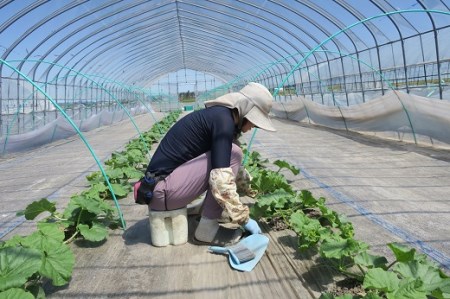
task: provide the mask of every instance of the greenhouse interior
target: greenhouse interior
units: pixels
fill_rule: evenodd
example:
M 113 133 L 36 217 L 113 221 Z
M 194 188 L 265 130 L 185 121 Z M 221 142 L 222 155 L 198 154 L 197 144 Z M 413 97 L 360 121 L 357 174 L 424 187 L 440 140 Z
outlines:
M 0 298 L 195 298 L 446 299 L 450 293 L 450 0 L 40 0 L 0 0 Z

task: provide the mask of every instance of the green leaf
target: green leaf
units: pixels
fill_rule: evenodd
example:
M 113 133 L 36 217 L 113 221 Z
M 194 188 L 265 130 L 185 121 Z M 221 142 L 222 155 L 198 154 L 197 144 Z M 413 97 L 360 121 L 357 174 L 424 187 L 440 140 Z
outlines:
M 53 285 L 57 286 L 61 286 L 67 284 L 71 277 L 74 264 L 75 264 L 75 258 L 73 253 L 67 245 L 59 242 L 53 239 L 47 239 L 43 244 L 43 249 L 46 254 L 42 261 L 42 266 L 40 269 L 40 273 L 44 276 L 52 280 Z
M 256 204 L 251 207 L 250 208 L 250 214 L 252 218 L 259 219 L 262 217 L 265 217 L 270 218 L 272 215 L 272 213 L 267 211 L 267 208 L 264 208 Z
M 134 163 L 142 163 L 147 161 L 146 157 L 143 154 L 140 150 L 136 149 L 132 149 L 127 152 L 127 155 L 129 162 Z
M 301 190 L 300 197 L 304 207 L 307 208 L 309 207 L 314 208 L 318 206 L 318 201 L 312 194 L 309 190 Z
M 450 294 L 450 278 L 445 278 L 445 280 L 440 287 L 440 288 L 443 292 L 444 293 L 448 294 L 449 296 Z
M 50 238 L 54 239 L 58 241 L 63 242 L 65 237 L 64 230 L 60 227 L 58 223 L 38 223 L 37 226 L 41 233 L 42 234 L 47 237 Z
M 43 227 L 43 230 L 39 230 L 24 238 L 22 245 L 28 247 L 37 249 L 44 253 L 42 256 L 39 272 L 42 275 L 52 280 L 54 286 L 60 286 L 66 284 L 70 278 L 75 260 L 73 253 L 67 245 L 61 242 L 61 237 L 60 232 L 57 232 L 56 229 L 46 225 L 39 224 L 39 228 Z
M 32 203 L 28 205 L 24 212 L 25 217 L 27 220 L 31 220 L 35 219 L 38 215 L 44 212 L 48 212 L 53 213 L 56 211 L 56 207 L 54 202 L 50 202 L 45 198 L 40 199 L 42 200 L 32 202 Z
M 0 248 L 13 247 L 19 246 L 23 240 L 23 237 L 18 235 L 14 235 L 13 237 L 6 241 L 1 244 Z
M 328 234 L 326 228 L 323 227 L 317 219 L 313 219 L 308 217 L 301 211 L 297 211 L 291 215 L 289 222 L 293 230 L 298 234 L 299 238 L 299 244 L 300 249 L 306 249 L 316 244 Z
M 126 167 L 122 169 L 126 177 L 126 178 L 131 179 L 138 179 L 144 176 L 143 172 L 135 169 L 136 168 L 130 167 Z
M 103 225 L 98 223 L 94 223 L 91 228 L 90 226 L 84 224 L 80 224 L 76 227 L 78 228 L 80 232 L 86 240 L 96 242 L 101 241 L 107 238 L 108 234 L 108 232 L 107 228 Z
M 18 288 L 12 288 L 5 291 L 1 292 L 0 293 L 0 299 L 19 299 L 17 298 L 24 299 L 35 299 L 35 297 L 30 293 L 25 291 L 25 290 Z
M 38 271 L 41 266 L 41 261 L 42 253 L 38 250 L 32 248 L 14 247 L 8 247 L 0 249 L 0 291 L 16 287 L 21 287 L 28 279 L 31 276 Z
M 346 238 L 353 238 L 354 236 L 354 231 L 353 224 L 348 220 L 346 216 L 341 214 L 337 214 L 336 222 L 338 225 L 338 227 L 341 231 L 341 237 Z
M 102 181 L 102 182 L 97 183 L 92 185 L 89 189 L 81 193 L 84 195 L 89 195 L 89 197 L 93 198 L 97 198 L 100 199 L 99 194 L 107 191 L 108 189 L 107 185 Z
M 294 175 L 298 175 L 300 173 L 300 169 L 294 166 L 283 160 L 277 160 L 272 163 L 274 164 L 280 168 L 280 170 L 284 168 L 285 168 L 291 171 Z
M 115 168 L 113 169 L 108 169 L 107 168 L 106 173 L 110 181 L 120 179 L 124 177 L 123 172 L 121 168 Z M 126 164 L 127 166 L 128 162 L 125 157 Z
M 290 193 L 294 194 L 291 185 L 287 182 L 285 177 L 283 175 L 267 169 L 261 171 L 254 175 L 253 179 L 251 182 L 252 186 L 261 194 L 270 193 L 275 191 L 278 189 L 283 189 Z
M 355 256 L 354 261 L 355 263 L 368 268 L 381 268 L 385 269 L 388 262 L 388 260 L 383 256 L 378 256 L 370 254 L 367 252 L 362 252 Z
M 441 287 L 445 285 L 445 280 L 439 276 L 439 270 L 428 265 L 422 264 L 415 260 L 405 263 L 403 262 L 397 263 L 392 270 L 398 273 L 405 278 L 411 278 L 415 279 L 419 278 L 424 283 L 422 290 L 426 291 L 431 293 L 432 291 Z
M 115 195 L 119 197 L 123 197 L 127 196 L 130 191 L 131 191 L 129 187 L 127 188 L 126 186 L 119 184 L 111 184 L 112 187 Z
M 331 225 L 333 227 L 337 227 L 337 224 L 338 216 L 337 212 L 333 211 L 324 205 L 320 205 L 319 208 L 322 215 L 321 218 L 328 220 L 330 226 Z
M 114 152 L 116 153 L 112 153 L 112 157 L 106 162 L 104 163 L 107 165 L 114 166 L 112 167 L 118 168 L 129 165 L 128 164 L 128 160 L 127 156 L 122 153 L 120 153 Z M 111 178 L 108 172 L 107 176 Z
M 76 196 L 78 197 L 73 197 L 70 203 L 71 205 L 82 208 L 84 210 L 86 210 L 96 215 L 103 215 L 108 212 L 115 210 L 109 204 L 100 199 L 96 198 L 90 198 L 83 196 Z
M 432 292 L 432 296 L 433 296 L 438 299 L 450 299 L 450 280 L 449 278 L 445 278 L 442 284 L 439 289 L 435 290 Z
M 415 253 L 416 249 L 412 248 L 402 245 L 395 243 L 389 243 L 388 246 L 391 249 L 395 256 L 397 261 L 400 262 L 407 262 L 413 260 L 414 260 Z
M 427 299 L 426 293 L 425 291 L 421 291 L 420 289 L 423 283 L 422 283 L 419 278 L 418 280 L 406 280 L 401 283 L 399 287 L 395 291 L 389 292 L 386 295 L 388 299 Z
M 96 171 L 86 176 L 86 178 L 89 182 L 94 183 L 103 182 L 104 180 L 104 178 L 101 172 L 100 171 Z
M 366 243 L 352 239 L 347 239 L 337 238 L 335 239 L 328 239 L 323 242 L 320 247 L 320 252 L 323 257 L 330 258 L 335 258 L 340 259 L 344 257 L 353 257 L 366 250 L 367 250 L 368 246 Z
M 288 198 L 292 198 L 292 194 L 291 194 L 287 192 L 283 189 L 278 189 L 271 193 L 265 194 L 260 196 L 257 201 L 256 204 L 261 207 L 272 208 L 276 208 L 280 209 L 284 208 L 286 203 L 288 203 Z
M 366 274 L 364 278 L 363 287 L 366 289 L 374 289 L 379 290 L 385 292 L 392 292 L 398 288 L 400 280 L 395 273 L 386 271 L 380 268 L 375 268 L 373 269 L 369 269 Z

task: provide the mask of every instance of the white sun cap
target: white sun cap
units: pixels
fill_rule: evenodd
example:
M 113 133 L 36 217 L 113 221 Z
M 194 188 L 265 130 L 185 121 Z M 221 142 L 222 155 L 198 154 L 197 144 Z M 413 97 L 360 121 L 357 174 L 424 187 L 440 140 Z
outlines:
M 261 84 L 253 82 L 250 82 L 238 92 L 228 93 L 214 100 L 206 101 L 204 106 L 209 107 L 219 105 L 231 108 L 237 108 L 239 112 L 240 123 L 245 118 L 251 122 L 257 127 L 267 131 L 276 131 L 269 117 L 270 109 L 271 111 L 273 97 L 269 90 Z

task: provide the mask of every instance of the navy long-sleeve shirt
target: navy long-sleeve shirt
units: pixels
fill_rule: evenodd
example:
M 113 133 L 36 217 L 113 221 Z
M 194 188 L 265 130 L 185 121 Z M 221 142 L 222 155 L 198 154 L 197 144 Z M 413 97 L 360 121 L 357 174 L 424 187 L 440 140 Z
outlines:
M 182 164 L 208 151 L 211 151 L 211 159 L 212 169 L 217 168 L 230 167 L 231 148 L 236 129 L 231 109 L 221 106 L 213 106 L 208 108 L 192 112 L 176 122 L 161 141 L 146 170 L 156 175 L 168 175 L 176 168 Z

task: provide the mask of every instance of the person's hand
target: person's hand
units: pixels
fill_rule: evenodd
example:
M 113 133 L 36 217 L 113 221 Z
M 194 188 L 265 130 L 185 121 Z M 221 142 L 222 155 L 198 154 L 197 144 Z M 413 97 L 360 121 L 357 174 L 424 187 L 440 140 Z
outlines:
M 248 222 L 244 225 L 244 229 L 252 234 L 258 234 L 262 233 L 262 232 L 257 222 L 254 220 L 250 218 L 249 218 Z

